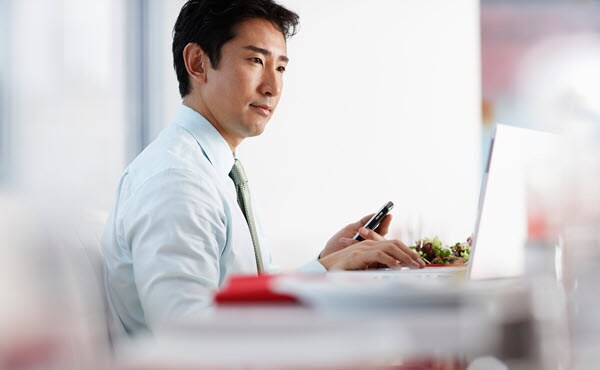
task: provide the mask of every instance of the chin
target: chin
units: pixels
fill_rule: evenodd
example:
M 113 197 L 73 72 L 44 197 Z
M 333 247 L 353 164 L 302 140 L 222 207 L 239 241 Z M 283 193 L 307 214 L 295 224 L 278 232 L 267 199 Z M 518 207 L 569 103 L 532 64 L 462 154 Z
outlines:
M 253 137 L 261 135 L 264 132 L 265 126 L 261 126 L 259 127 L 255 127 L 248 131 L 248 137 Z
M 252 137 L 261 135 L 264 132 L 267 122 L 256 122 L 258 123 L 254 123 L 247 126 L 247 137 Z

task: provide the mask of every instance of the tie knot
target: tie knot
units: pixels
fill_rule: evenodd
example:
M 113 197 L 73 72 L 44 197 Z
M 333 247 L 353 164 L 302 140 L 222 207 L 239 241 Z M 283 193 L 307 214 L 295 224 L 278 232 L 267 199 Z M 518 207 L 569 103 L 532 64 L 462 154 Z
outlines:
M 248 182 L 245 172 L 241 163 L 238 159 L 235 159 L 234 164 L 229 174 L 229 175 L 232 179 L 233 180 L 235 185 L 240 185 Z

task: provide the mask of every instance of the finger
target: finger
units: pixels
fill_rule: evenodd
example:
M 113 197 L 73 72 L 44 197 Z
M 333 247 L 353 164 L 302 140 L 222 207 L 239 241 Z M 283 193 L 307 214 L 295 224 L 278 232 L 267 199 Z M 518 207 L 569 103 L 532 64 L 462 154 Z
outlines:
M 362 226 L 359 230 L 359 234 L 363 239 L 368 240 L 381 241 L 386 239 L 384 238 L 376 232 L 372 230 L 370 230 Z
M 384 265 L 391 268 L 396 267 L 400 264 L 399 263 L 397 259 L 392 256 L 381 250 L 373 250 L 370 255 L 369 264 L 374 263 L 376 263 Z
M 362 227 L 373 217 L 374 213 L 362 217 L 359 221 L 358 221 L 349 225 L 352 229 L 356 232 Z
M 426 266 L 425 265 L 425 262 L 421 259 L 420 255 L 414 250 L 407 247 L 405 244 L 398 240 L 394 240 L 394 242 L 398 247 L 399 248 L 407 254 L 422 267 Z
M 379 235 L 384 236 L 388 233 L 390 224 L 392 220 L 392 216 L 393 215 L 389 214 L 384 217 L 379 226 L 375 230 Z
M 420 263 L 412 258 L 412 256 L 400 248 L 396 243 L 398 241 L 390 241 L 387 243 L 379 245 L 381 249 L 403 263 L 410 267 L 416 268 L 420 268 L 422 267 Z

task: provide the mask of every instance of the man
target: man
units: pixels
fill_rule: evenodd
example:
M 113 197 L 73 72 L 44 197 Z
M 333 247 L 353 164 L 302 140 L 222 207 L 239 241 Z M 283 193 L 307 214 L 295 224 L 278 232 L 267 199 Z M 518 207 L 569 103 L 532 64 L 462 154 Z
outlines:
M 231 274 L 252 274 L 269 271 L 270 257 L 268 250 L 261 241 L 261 233 L 253 216 L 245 175 L 235 155 L 236 148 L 245 138 L 260 135 L 277 107 L 283 87 L 283 78 L 288 59 L 286 55 L 286 38 L 294 34 L 299 21 L 296 14 L 268 0 L 190 0 L 183 6 L 174 28 L 173 41 L 174 64 L 183 101 L 172 124 L 130 164 L 121 178 L 114 207 L 108 221 L 102 241 L 106 264 L 106 281 L 109 304 L 116 319 L 129 334 L 156 329 L 172 320 L 193 317 L 210 306 L 212 295 Z M 347 226 L 332 237 L 316 260 L 304 267 L 304 271 L 322 271 L 337 269 L 362 269 L 376 265 L 422 267 L 423 263 L 416 253 L 397 241 L 389 241 L 380 236 L 386 234 L 391 218 L 387 217 L 376 232 L 361 228 L 361 234 L 366 241 L 358 243 L 351 238 L 370 217 L 366 216 L 357 222 Z

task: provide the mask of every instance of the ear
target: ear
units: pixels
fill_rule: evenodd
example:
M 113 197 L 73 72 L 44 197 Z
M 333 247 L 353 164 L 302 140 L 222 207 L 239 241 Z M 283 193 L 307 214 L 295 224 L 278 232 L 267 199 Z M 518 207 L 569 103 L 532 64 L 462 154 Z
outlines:
M 206 82 L 206 74 L 209 62 L 208 57 L 199 45 L 194 43 L 188 43 L 185 47 L 183 51 L 183 57 L 186 69 L 191 78 L 200 83 Z

